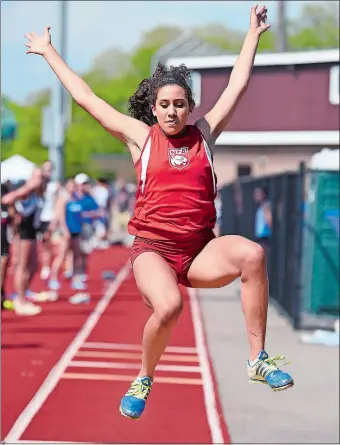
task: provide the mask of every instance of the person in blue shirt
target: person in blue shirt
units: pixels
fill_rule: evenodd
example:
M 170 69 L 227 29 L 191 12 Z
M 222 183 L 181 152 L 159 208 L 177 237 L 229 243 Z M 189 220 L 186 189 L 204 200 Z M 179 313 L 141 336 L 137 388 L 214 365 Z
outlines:
M 79 175 L 82 180 L 89 178 L 84 174 L 79 174 L 74 179 L 70 179 L 66 182 L 65 189 L 57 203 L 57 213 L 56 224 L 61 228 L 63 241 L 60 245 L 60 250 L 52 265 L 50 278 L 48 285 L 51 290 L 57 290 L 60 288 L 59 273 L 69 251 L 73 253 L 73 270 L 74 272 L 71 287 L 76 290 L 86 290 L 87 288 L 84 277 L 86 268 L 86 263 L 87 251 L 85 252 L 82 245 L 84 237 L 84 228 L 87 224 L 91 225 L 92 221 L 97 215 L 98 207 L 93 198 L 85 193 L 79 186 L 83 186 L 84 183 L 79 184 Z
M 266 191 L 262 188 L 258 187 L 254 189 L 254 200 L 258 205 L 255 216 L 255 228 L 254 226 L 256 240 L 267 252 L 269 245 L 269 241 L 271 237 L 272 233 L 272 217 L 271 206 L 269 200 L 267 199 L 267 195 Z
M 91 253 L 94 247 L 95 237 L 94 238 L 95 230 L 95 222 L 103 216 L 103 212 L 90 192 L 91 186 L 90 179 L 88 175 L 84 173 L 81 173 L 75 176 L 75 190 L 74 195 L 76 196 L 82 207 L 82 228 L 80 236 L 81 264 L 82 273 L 80 275 L 80 281 L 87 281 L 87 264 L 88 254 Z

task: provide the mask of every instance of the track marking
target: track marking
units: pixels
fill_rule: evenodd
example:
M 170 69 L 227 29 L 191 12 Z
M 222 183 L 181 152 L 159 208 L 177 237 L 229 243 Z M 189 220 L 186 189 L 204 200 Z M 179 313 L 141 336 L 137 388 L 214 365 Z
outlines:
M 119 369 L 140 369 L 140 363 L 114 362 L 109 362 L 87 361 L 74 360 L 69 363 L 68 367 L 91 368 L 96 368 Z M 201 373 L 201 366 L 194 366 L 172 365 L 157 365 L 156 370 L 157 371 L 185 372 L 191 372 L 195 373 L 196 372 Z
M 34 445 L 39 444 L 57 444 L 74 445 L 72 444 L 78 445 L 76 444 L 83 445 L 88 445 L 86 444 L 92 445 L 96 445 L 96 443 L 90 442 L 67 442 L 63 441 L 63 442 L 58 441 L 60 442 L 52 441 L 54 442 L 49 441 L 23 440 L 18 440 L 13 444 L 30 444 Z
M 107 291 L 101 298 L 90 314 L 88 318 L 66 350 L 60 359 L 52 369 L 39 389 L 26 407 L 20 415 L 7 435 L 4 442 L 13 443 L 17 441 L 22 435 L 34 417 L 55 387 L 69 365 L 73 358 L 98 322 L 101 317 L 122 283 L 127 277 L 131 268 L 129 260 L 119 272 L 116 277 L 115 281 L 110 285 Z
M 219 418 L 219 414 L 216 405 L 215 390 L 210 368 L 206 343 L 205 342 L 203 325 L 198 298 L 197 290 L 188 287 L 187 291 L 188 291 L 191 310 L 196 345 L 201 367 L 202 373 L 204 401 L 207 414 L 207 418 L 211 433 L 213 444 L 220 443 L 224 443 L 224 439 Z
M 115 381 L 127 381 L 131 382 L 135 380 L 136 376 L 134 374 L 133 376 L 117 374 L 108 374 L 86 373 L 72 373 L 66 372 L 62 377 L 62 379 L 87 380 L 92 380 Z M 191 385 L 203 385 L 202 379 L 198 378 L 171 377 L 165 377 L 155 376 L 154 381 L 157 383 L 180 384 Z
M 86 342 L 82 345 L 82 349 L 86 348 L 87 349 L 101 349 L 124 350 L 132 350 L 141 351 L 142 349 L 141 345 L 137 344 L 131 344 L 113 343 L 91 342 Z M 166 352 L 177 353 L 197 353 L 197 348 L 193 347 L 183 347 L 169 346 L 166 348 Z
M 129 359 L 142 360 L 142 353 L 111 352 L 93 351 L 79 351 L 76 355 L 76 357 L 81 357 L 104 358 L 118 358 Z M 187 362 L 198 362 L 199 360 L 197 356 L 189 355 L 177 355 L 163 354 L 160 360 L 163 361 Z

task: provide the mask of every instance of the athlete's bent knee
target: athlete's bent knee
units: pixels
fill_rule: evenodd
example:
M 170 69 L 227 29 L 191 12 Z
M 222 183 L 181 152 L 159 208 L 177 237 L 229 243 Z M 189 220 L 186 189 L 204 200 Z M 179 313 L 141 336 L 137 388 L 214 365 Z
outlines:
M 265 252 L 263 248 L 258 244 L 252 242 L 248 247 L 246 250 L 244 260 L 244 268 L 255 270 L 253 269 L 260 269 L 264 267 L 265 263 Z
M 159 320 L 161 325 L 167 325 L 167 324 L 176 322 L 180 315 L 183 309 L 183 303 L 182 299 L 167 303 L 162 306 L 158 308 L 154 311 L 155 315 L 158 319 Z

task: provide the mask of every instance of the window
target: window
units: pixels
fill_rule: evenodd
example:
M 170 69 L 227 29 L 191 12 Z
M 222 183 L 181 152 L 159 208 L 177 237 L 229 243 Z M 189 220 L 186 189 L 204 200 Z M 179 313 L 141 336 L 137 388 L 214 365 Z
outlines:
M 332 105 L 339 105 L 340 103 L 339 80 L 340 81 L 339 69 L 339 65 L 335 65 L 330 68 L 330 72 L 329 91 L 329 100 Z
M 237 173 L 238 177 L 247 176 L 251 175 L 251 166 L 248 164 L 239 164 L 237 167 Z
M 193 93 L 193 96 L 197 107 L 200 105 L 201 101 L 201 74 L 195 71 L 191 71 L 191 78 L 189 82 L 189 85 Z

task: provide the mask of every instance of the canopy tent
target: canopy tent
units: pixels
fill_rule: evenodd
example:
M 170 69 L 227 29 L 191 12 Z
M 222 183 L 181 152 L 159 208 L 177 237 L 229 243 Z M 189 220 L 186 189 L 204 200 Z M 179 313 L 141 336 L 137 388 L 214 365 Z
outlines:
M 13 155 L 13 156 L 1 162 L 1 184 L 7 181 L 16 182 L 22 180 L 26 180 L 30 178 L 32 174 L 35 164 L 27 159 L 20 155 Z

